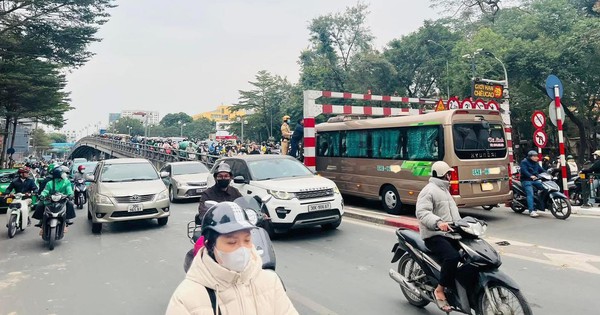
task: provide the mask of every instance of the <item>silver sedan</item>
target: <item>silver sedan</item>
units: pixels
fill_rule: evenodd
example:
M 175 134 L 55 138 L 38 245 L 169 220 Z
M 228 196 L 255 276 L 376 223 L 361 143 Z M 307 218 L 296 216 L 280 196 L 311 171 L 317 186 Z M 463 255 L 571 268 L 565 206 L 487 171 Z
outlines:
M 173 162 L 165 165 L 161 170 L 161 172 L 166 172 L 170 175 L 162 179 L 169 190 L 169 198 L 171 202 L 175 202 L 181 199 L 198 198 L 204 190 L 208 189 L 207 182 L 207 177 L 210 176 L 210 171 L 201 162 L 193 161 L 186 162 Z

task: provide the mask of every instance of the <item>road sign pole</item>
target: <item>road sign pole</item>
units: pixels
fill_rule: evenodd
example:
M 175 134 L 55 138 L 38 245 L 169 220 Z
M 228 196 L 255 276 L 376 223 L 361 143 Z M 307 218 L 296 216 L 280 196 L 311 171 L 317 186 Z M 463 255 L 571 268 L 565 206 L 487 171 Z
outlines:
M 554 85 L 555 104 L 556 112 L 556 116 L 558 132 L 559 148 L 560 154 L 560 158 L 562 173 L 562 177 L 563 189 L 564 193 L 568 198 L 568 191 L 567 176 L 566 163 L 564 142 L 563 129 L 563 120 L 561 108 L 560 91 L 559 85 Z
M 538 163 L 541 167 L 542 165 L 543 157 L 542 148 L 540 147 L 538 147 Z

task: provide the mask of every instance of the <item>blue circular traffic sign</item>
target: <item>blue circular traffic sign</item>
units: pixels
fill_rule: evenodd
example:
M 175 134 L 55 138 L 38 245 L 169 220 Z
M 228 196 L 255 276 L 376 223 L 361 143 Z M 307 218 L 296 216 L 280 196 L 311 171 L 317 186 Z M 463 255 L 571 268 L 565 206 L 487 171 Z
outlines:
M 548 96 L 553 100 L 556 96 L 554 91 L 554 87 L 558 84 L 559 92 L 559 97 L 562 98 L 563 94 L 563 87 L 562 83 L 558 77 L 554 75 L 549 75 L 546 81 L 546 85 L 545 85 Z

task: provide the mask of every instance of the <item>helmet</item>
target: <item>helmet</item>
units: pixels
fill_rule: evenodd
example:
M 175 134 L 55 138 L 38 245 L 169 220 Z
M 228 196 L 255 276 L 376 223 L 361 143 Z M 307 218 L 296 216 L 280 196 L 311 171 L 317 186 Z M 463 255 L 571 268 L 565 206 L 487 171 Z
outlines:
M 544 158 L 544 160 L 548 160 L 549 162 L 550 158 L 549 156 L 544 156 L 543 160 Z
M 432 166 L 432 175 L 430 176 L 437 177 L 441 177 L 445 175 L 449 172 L 453 172 L 455 170 L 449 166 L 446 162 L 442 161 L 436 161 Z
M 218 173 L 226 172 L 230 174 L 230 176 L 234 176 L 233 175 L 231 171 L 231 167 L 227 163 L 223 162 L 219 164 L 213 176 L 216 177 Z
M 78 167 L 78 171 L 81 172 L 82 172 L 87 168 L 83 165 L 79 165 Z
M 290 117 L 289 115 L 285 115 L 284 117 L 283 115 L 283 121 L 285 121 L 291 118 Z
M 29 174 L 29 170 L 30 171 L 28 167 L 23 167 L 19 169 L 18 172 L 20 174 L 24 174 L 22 173 Z
M 56 179 L 62 178 L 61 177 L 63 173 L 68 171 L 68 168 L 63 166 L 56 166 L 52 171 L 52 176 L 55 180 Z
M 595 150 L 597 151 L 593 152 L 593 156 L 594 155 L 600 156 L 600 150 Z
M 530 150 L 527 155 L 528 157 L 537 156 L 538 156 L 538 153 L 534 150 Z
M 209 208 L 203 218 L 201 227 L 202 235 L 206 237 L 209 231 L 213 231 L 220 235 L 221 234 L 226 234 L 244 230 L 247 230 L 256 228 L 249 220 L 245 211 L 240 206 L 233 202 L 221 202 Z
M 575 158 L 571 155 L 568 155 L 567 158 L 568 159 L 572 159 Z
M 51 163 L 53 164 L 49 164 L 47 170 L 49 173 L 52 172 L 55 167 L 56 167 L 55 164 Z

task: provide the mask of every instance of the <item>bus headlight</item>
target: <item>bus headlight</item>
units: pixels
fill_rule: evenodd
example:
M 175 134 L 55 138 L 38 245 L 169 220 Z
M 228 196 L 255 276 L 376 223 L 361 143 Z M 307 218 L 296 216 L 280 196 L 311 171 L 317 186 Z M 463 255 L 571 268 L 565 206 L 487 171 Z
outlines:
M 294 195 L 296 194 L 288 192 L 284 191 L 268 190 L 267 191 L 268 193 L 277 199 L 288 200 L 292 199 L 296 196 Z

